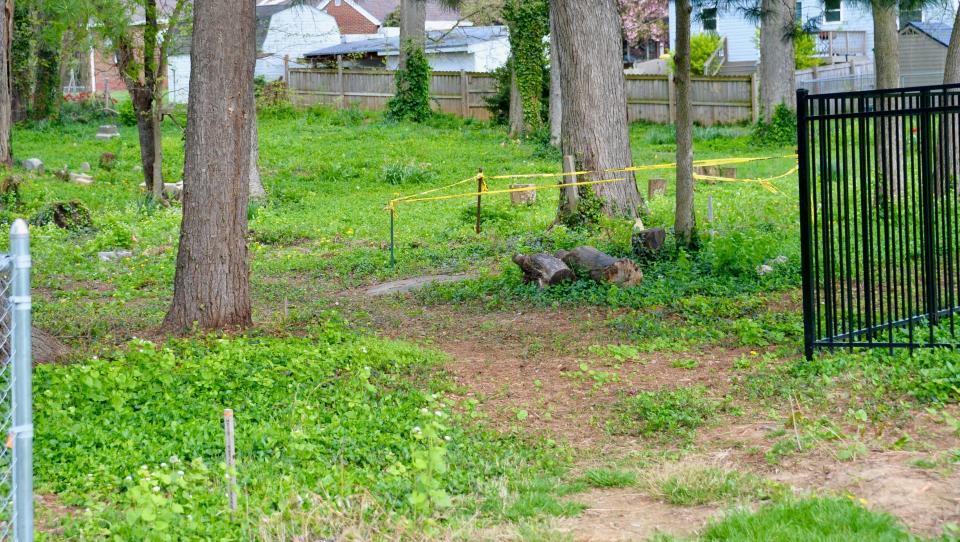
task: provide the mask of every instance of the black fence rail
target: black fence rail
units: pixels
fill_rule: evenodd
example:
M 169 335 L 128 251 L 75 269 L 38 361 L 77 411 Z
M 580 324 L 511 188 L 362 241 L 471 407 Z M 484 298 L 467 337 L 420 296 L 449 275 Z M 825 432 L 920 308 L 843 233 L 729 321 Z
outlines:
M 960 344 L 960 324 L 955 316 L 960 308 L 960 138 L 960 85 L 937 86 L 814 95 L 800 89 L 797 104 L 805 354 L 810 358 L 815 348 L 890 348 L 954 347 Z

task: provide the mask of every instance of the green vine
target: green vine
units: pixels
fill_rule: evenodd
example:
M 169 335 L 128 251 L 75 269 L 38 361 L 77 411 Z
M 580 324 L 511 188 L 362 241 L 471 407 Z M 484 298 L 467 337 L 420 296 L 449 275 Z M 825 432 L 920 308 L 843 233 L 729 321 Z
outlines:
M 549 8 L 546 0 L 508 0 L 503 7 L 503 18 L 509 29 L 509 38 L 511 49 L 511 65 L 515 73 L 523 111 L 525 130 L 529 132 L 535 132 L 543 125 L 543 116 L 541 99 L 546 81 L 544 76 L 546 60 L 544 39 L 549 31 Z
M 396 70 L 396 93 L 388 103 L 389 117 L 398 120 L 408 119 L 416 122 L 426 121 L 432 114 L 429 101 L 431 69 L 423 51 L 422 47 L 417 47 L 412 41 L 404 44 L 406 59 L 405 68 Z

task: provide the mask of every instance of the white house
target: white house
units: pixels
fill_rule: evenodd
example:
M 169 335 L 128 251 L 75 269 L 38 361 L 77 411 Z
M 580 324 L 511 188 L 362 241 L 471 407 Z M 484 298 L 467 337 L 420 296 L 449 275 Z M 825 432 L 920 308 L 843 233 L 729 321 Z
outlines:
M 504 65 L 510 53 L 507 27 L 499 26 L 467 26 L 445 31 L 428 31 L 425 51 L 426 57 L 432 69 L 438 71 L 490 72 Z M 336 45 L 317 49 L 306 54 L 305 58 L 313 63 L 334 62 L 338 56 L 348 58 L 347 63 L 352 66 L 379 67 L 396 70 L 399 58 L 398 36 L 393 32 L 373 38 L 346 42 Z
M 797 0 L 797 22 L 806 26 L 811 22 L 815 23 L 819 31 L 814 34 L 818 53 L 829 62 L 850 60 L 855 57 L 872 57 L 874 44 L 872 15 L 869 7 L 849 0 Z M 728 62 L 755 63 L 759 61 L 759 22 L 748 17 L 736 9 L 719 9 L 702 5 L 693 16 L 691 33 L 715 32 L 727 41 Z M 902 27 L 911 22 L 952 22 L 957 5 L 957 0 L 942 0 L 941 4 L 914 11 L 904 11 L 900 17 Z M 674 0 L 669 1 L 670 48 L 674 48 L 676 36 L 676 6 Z
M 303 66 L 298 61 L 310 50 L 316 49 L 318 45 L 339 43 L 341 38 L 336 21 L 332 16 L 312 6 L 288 0 L 261 0 L 257 6 L 257 29 L 256 33 L 257 53 L 255 76 L 262 76 L 269 80 L 275 80 L 284 76 L 284 57 L 290 58 L 290 67 Z M 189 46 L 178 48 L 168 59 L 168 76 L 169 100 L 173 103 L 186 103 L 188 94 L 190 74 Z

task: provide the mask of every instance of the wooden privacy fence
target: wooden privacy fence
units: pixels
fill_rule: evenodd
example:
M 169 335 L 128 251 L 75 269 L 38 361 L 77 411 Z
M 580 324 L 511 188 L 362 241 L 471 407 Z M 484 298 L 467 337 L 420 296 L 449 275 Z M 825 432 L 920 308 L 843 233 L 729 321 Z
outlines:
M 292 101 L 298 105 L 328 104 L 343 107 L 354 106 L 369 110 L 382 110 L 393 95 L 395 86 L 393 71 L 374 69 L 357 69 L 289 68 L 286 74 Z M 755 76 L 696 77 L 692 77 L 693 120 L 700 125 L 730 124 L 756 121 L 759 115 L 759 104 Z M 435 110 L 468 118 L 486 120 L 492 117 L 485 98 L 496 93 L 496 78 L 490 73 L 436 71 L 431 75 L 431 100 Z M 642 75 L 626 74 L 627 113 L 629 121 L 645 121 L 659 123 L 671 123 L 675 119 L 676 105 L 673 81 L 671 75 Z

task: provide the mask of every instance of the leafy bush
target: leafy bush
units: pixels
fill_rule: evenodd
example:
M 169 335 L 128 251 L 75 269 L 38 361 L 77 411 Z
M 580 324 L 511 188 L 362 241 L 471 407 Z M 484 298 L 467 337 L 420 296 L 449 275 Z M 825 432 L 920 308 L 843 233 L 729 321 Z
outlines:
M 786 146 L 796 144 L 797 119 L 795 112 L 783 104 L 778 104 L 774 112 L 770 122 L 766 122 L 761 118 L 754 126 L 751 138 L 755 144 L 767 146 Z
M 396 93 L 388 102 L 388 113 L 391 118 L 397 120 L 411 120 L 415 122 L 423 122 L 432 115 L 429 98 L 430 89 L 431 69 L 422 48 L 414 46 L 411 42 L 403 45 L 406 49 L 406 64 L 405 68 L 397 70 L 395 75 L 396 81 Z
M 125 126 L 137 126 L 137 115 L 131 100 L 127 99 L 122 101 L 118 105 L 118 119 L 121 124 Z
M 691 36 L 691 73 L 698 75 L 704 75 L 705 64 L 709 57 L 714 53 L 721 43 L 721 39 L 717 34 L 711 33 L 702 33 Z
M 821 65 L 824 61 L 820 58 L 816 57 L 816 43 L 812 34 L 805 32 L 798 25 L 794 40 L 795 62 L 795 68 L 798 70 L 806 69 Z

